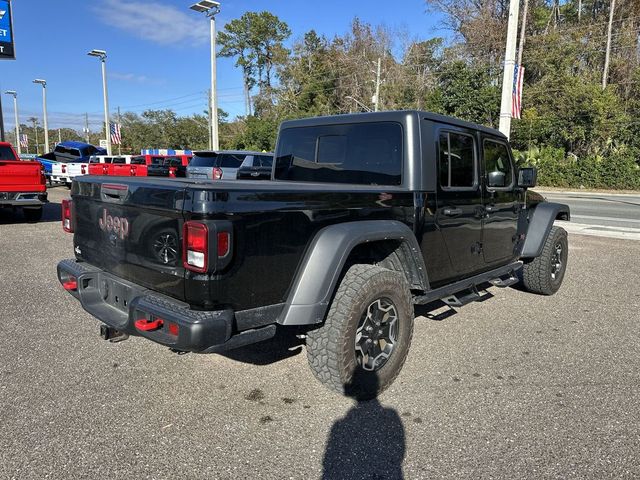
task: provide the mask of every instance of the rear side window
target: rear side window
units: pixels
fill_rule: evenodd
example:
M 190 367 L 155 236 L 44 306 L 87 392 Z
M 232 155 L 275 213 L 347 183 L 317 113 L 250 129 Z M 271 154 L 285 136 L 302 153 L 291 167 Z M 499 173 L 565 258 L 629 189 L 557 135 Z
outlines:
M 113 164 L 125 164 L 126 162 L 125 158 L 123 157 L 114 157 L 112 161 Z
M 397 185 L 401 184 L 403 138 L 401 125 L 394 122 L 364 123 L 291 128 L 281 131 L 276 156 L 276 179 L 284 180 L 373 185 Z
M 439 138 L 439 176 L 440 186 L 444 189 L 474 189 L 477 183 L 476 151 L 474 138 L 469 135 L 452 132 L 441 132 Z
M 145 162 L 145 157 L 143 156 L 135 156 L 137 157 L 132 157 L 131 162 L 131 164 L 138 165 L 143 165 L 147 162 Z
M 12 149 L 7 146 L 0 146 L 0 160 L 8 160 L 13 161 L 18 160 L 14 154 Z

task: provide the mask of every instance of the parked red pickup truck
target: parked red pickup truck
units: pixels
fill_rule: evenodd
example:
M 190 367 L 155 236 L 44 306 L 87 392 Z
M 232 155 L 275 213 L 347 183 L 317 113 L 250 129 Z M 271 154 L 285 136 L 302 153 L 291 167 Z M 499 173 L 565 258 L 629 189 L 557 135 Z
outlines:
M 38 161 L 20 161 L 10 143 L 0 142 L 0 207 L 10 207 L 14 210 L 20 206 L 27 220 L 34 221 L 40 220 L 43 212 L 43 206 L 47 201 L 46 182 L 44 174 L 44 168 Z

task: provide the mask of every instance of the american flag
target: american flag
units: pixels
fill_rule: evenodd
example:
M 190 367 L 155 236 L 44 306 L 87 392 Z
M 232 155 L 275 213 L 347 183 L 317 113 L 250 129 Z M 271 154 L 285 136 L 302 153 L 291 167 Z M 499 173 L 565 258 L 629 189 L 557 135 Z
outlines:
M 20 147 L 23 148 L 28 148 L 28 138 L 27 134 L 21 134 L 20 137 Z
M 115 144 L 117 145 L 121 144 L 121 125 L 117 123 L 110 123 L 111 144 Z
M 522 99 L 523 82 L 524 70 L 525 70 L 524 66 L 516 64 L 514 68 L 513 90 L 512 93 L 512 105 L 511 114 L 512 118 L 521 119 Z

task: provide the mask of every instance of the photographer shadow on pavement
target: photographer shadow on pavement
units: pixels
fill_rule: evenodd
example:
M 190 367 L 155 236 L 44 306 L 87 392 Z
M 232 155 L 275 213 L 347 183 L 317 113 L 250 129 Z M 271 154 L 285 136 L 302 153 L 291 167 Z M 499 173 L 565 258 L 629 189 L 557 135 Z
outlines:
M 345 387 L 345 394 L 355 399 L 357 403 L 347 414 L 332 426 L 323 461 L 323 480 L 344 479 L 360 479 L 364 480 L 383 479 L 403 479 L 402 464 L 406 449 L 404 428 L 400 416 L 396 410 L 383 406 L 377 398 L 369 400 L 362 399 L 359 394 L 351 385 L 358 384 L 358 376 L 366 377 L 366 381 L 377 382 L 377 376 L 372 372 L 366 372 L 361 368 L 357 368 L 354 374 L 354 380 Z

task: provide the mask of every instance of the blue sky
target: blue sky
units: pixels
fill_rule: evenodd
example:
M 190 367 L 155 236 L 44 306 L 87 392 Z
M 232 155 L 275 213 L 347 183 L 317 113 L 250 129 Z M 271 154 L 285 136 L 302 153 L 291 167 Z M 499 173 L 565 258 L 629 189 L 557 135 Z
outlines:
M 57 0 L 13 0 L 14 31 L 17 61 L 0 61 L 0 88 L 17 90 L 21 123 L 31 116 L 42 117 L 41 87 L 32 83 L 33 78 L 46 78 L 50 128 L 66 127 L 81 128 L 84 112 L 89 112 L 91 130 L 99 130 L 102 113 L 102 88 L 99 60 L 85 55 L 92 48 L 108 50 L 109 109 L 114 112 L 119 105 L 124 110 L 140 112 L 150 108 L 173 108 L 180 116 L 203 111 L 206 107 L 206 91 L 210 81 L 208 22 L 205 17 L 189 10 L 190 0 Z M 218 17 L 218 28 L 247 11 L 269 10 L 288 23 L 293 33 L 289 44 L 311 29 L 329 37 L 346 32 L 355 16 L 375 25 L 383 24 L 393 29 L 404 30 L 414 37 L 422 39 L 444 34 L 436 16 L 426 13 L 423 0 L 397 0 L 391 3 L 379 0 L 326 0 L 322 2 L 283 0 L 222 0 L 222 11 Z M 242 79 L 232 60 L 218 58 L 218 91 L 220 107 L 234 116 L 243 114 Z M 7 129 L 14 127 L 12 97 L 3 95 L 5 125 Z

